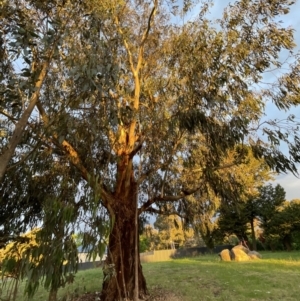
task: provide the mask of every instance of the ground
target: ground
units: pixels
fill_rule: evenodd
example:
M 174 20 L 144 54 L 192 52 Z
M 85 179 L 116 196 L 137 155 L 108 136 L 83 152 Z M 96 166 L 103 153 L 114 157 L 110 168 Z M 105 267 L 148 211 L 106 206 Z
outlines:
M 171 292 L 156 286 L 155 290 L 151 291 L 150 294 L 145 301 L 181 301 L 182 299 L 177 295 Z M 70 301 L 100 301 L 100 294 L 101 293 L 98 292 L 94 293 L 88 293 L 76 298 Z

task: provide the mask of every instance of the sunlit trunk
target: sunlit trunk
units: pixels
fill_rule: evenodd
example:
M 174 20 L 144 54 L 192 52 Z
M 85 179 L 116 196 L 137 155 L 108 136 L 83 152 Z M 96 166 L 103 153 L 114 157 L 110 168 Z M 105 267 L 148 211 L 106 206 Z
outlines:
M 251 235 L 252 245 L 252 249 L 256 251 L 257 249 L 256 239 L 255 234 L 254 223 L 254 219 L 251 219 L 250 223 L 251 225 Z

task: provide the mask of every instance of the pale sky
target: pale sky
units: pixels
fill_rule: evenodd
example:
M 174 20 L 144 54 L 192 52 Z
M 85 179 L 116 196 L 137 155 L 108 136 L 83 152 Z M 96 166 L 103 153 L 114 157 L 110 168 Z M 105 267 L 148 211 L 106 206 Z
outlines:
M 296 198 L 300 199 L 300 178 L 296 178 L 293 174 L 290 173 L 286 174 L 280 174 L 273 183 L 273 185 L 279 184 L 285 189 L 286 193 L 286 200 L 291 200 Z M 296 0 L 294 5 L 291 6 L 290 13 L 279 18 L 283 21 L 283 25 L 292 26 L 295 30 L 294 35 L 298 50 L 300 50 L 300 0 Z M 222 16 L 223 9 L 230 3 L 234 3 L 236 1 L 224 0 L 214 0 L 214 6 L 210 10 L 210 15 L 212 19 L 219 18 Z M 267 104 L 266 114 L 267 114 L 266 118 L 269 119 L 278 117 L 283 118 L 283 116 L 287 116 L 288 114 L 277 110 L 273 104 Z M 297 108 L 293 108 L 290 113 L 296 114 L 296 117 L 300 118 L 300 106 Z M 192 13 L 193 16 L 196 16 L 196 8 Z M 298 168 L 299 176 L 300 177 L 300 164 L 298 164 Z

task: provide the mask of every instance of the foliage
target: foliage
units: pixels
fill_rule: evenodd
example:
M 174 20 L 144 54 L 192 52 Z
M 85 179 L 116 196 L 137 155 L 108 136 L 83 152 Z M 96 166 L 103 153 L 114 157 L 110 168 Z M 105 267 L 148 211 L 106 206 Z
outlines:
M 77 247 L 81 246 L 83 242 L 83 234 L 79 233 L 76 233 L 72 235 L 72 239 L 73 238 L 75 242 Z
M 110 229 L 108 258 L 107 263 L 115 268 L 117 277 L 105 278 L 101 299 L 107 301 L 124 298 L 132 299 L 137 291 L 141 297 L 148 292 L 138 257 L 133 265 L 132 260 L 137 254 L 137 214 L 151 213 L 166 214 L 183 212 L 191 201 L 188 196 L 196 195 L 195 203 L 213 194 L 222 201 L 237 198 L 241 191 L 238 178 L 224 178 L 222 172 L 226 167 L 241 164 L 250 148 L 255 158 L 263 158 L 271 170 L 296 172 L 295 163 L 299 161 L 300 142 L 297 131 L 297 120 L 292 116 L 283 124 L 277 120 L 261 120 L 264 116 L 265 103 L 270 100 L 280 109 L 288 109 L 299 104 L 299 59 L 294 52 L 293 29 L 284 27 L 279 21 L 281 15 L 288 13 L 291 4 L 288 0 L 262 1 L 239 1 L 225 10 L 221 19 L 215 23 L 206 17 L 211 1 L 205 1 L 199 6 L 199 16 L 192 21 L 173 24 L 172 13 L 185 20 L 188 11 L 196 1 L 185 1 L 181 11 L 169 6 L 169 1 L 67 1 L 14 0 L 1 2 L 1 66 L 5 72 L 0 79 L 1 120 L 12 134 L 1 140 L 0 166 L 7 182 L 13 184 L 16 168 L 20 168 L 28 185 L 34 182 L 34 176 L 43 177 L 50 173 L 49 181 L 51 196 L 69 209 L 59 216 L 60 230 L 56 229 L 49 215 L 45 230 L 49 235 L 57 231 L 62 234 L 71 223 L 85 221 L 85 243 L 101 248 L 101 236 Z M 264 75 L 275 67 L 281 72 L 277 81 L 261 86 Z M 290 64 L 283 65 L 279 57 L 282 50 L 290 52 Z M 17 198 L 8 200 L 22 209 L 21 193 L 15 188 Z M 285 156 L 278 146 L 284 143 L 290 152 Z M 21 71 L 16 68 L 18 60 L 23 65 Z M 226 166 L 222 165 L 227 157 L 231 158 Z M 107 214 L 111 222 L 107 228 Z M 236 152 L 235 156 L 229 157 L 230 152 Z
M 157 249 L 159 244 L 160 244 L 160 239 L 158 234 L 158 230 L 153 228 L 151 225 L 145 225 L 145 227 L 144 227 L 141 235 L 140 236 L 140 245 L 144 245 L 144 252 L 147 251 L 152 251 Z M 139 252 L 143 252 L 141 248 Z
M 267 220 L 263 225 L 264 229 L 264 234 L 265 242 L 272 250 L 276 249 L 283 248 L 289 251 L 292 250 L 294 242 L 297 242 L 297 234 L 299 233 L 300 227 L 299 215 L 300 211 L 300 205 L 299 200 L 291 200 L 293 201 L 283 203 L 279 208 L 278 206 L 273 214 L 272 218 Z
M 19 167 L 14 170 L 14 177 L 6 177 L 3 181 L 0 187 L 0 220 L 3 221 L 2 227 L 0 231 L 0 247 L 3 247 L 9 241 L 18 239 L 18 235 L 25 232 L 31 226 L 33 227 L 42 216 L 42 207 L 43 201 L 42 194 L 49 193 L 49 187 L 42 186 L 46 189 L 41 193 L 37 193 L 39 192 L 34 188 L 45 183 L 45 177 L 37 177 L 32 180 L 29 174 Z M 12 223 L 8 221 L 15 221 Z
M 269 222 L 274 218 L 274 215 L 279 206 L 282 205 L 285 200 L 285 191 L 279 184 L 274 187 L 270 184 L 256 187 L 256 191 L 255 194 L 250 194 L 244 202 L 226 203 L 223 204 L 220 209 L 220 215 L 218 221 L 218 229 L 217 234 L 223 237 L 227 235 L 235 234 L 239 240 L 243 239 L 248 240 L 249 230 L 253 232 L 251 238 L 252 246 L 255 250 L 257 245 L 252 243 L 257 239 L 254 228 L 255 221 L 260 223 L 257 224 L 265 231 Z M 251 225 L 251 229 L 249 229 L 249 224 Z
M 167 249 L 178 248 L 184 246 L 186 242 L 190 239 L 194 237 L 194 233 L 192 229 L 186 229 L 183 224 L 181 220 L 175 215 L 168 216 L 158 216 L 154 224 L 154 228 L 158 229 L 157 237 L 156 241 L 155 250 L 163 249 Z
M 253 243 L 253 237 L 255 240 L 259 239 L 259 246 L 260 250 L 265 249 L 278 250 L 298 248 L 299 239 L 298 235 L 299 229 L 299 200 L 285 201 L 285 191 L 279 184 L 274 187 L 270 184 L 258 188 L 258 195 L 249 199 L 246 203 L 236 204 L 230 207 L 227 205 L 222 205 L 220 209 L 220 216 L 218 220 L 218 227 L 214 234 L 217 238 L 218 235 L 222 237 L 234 234 L 240 239 L 246 239 L 249 232 L 249 224 L 252 220 L 256 221 L 260 229 L 260 236 L 255 235 L 249 240 Z
M 6 245 L 5 248 L 0 250 L 0 255 L 2 278 L 7 277 L 12 277 L 16 283 L 14 288 L 16 297 L 16 292 L 19 281 L 27 279 L 27 283 L 25 287 L 25 291 L 28 297 L 32 297 L 36 291 L 41 281 L 45 289 L 50 289 L 49 300 L 55 300 L 56 296 L 57 290 L 64 285 L 73 281 L 74 277 L 73 273 L 77 271 L 77 251 L 76 246 L 72 238 L 65 237 L 61 239 L 53 237 L 47 240 L 43 236 L 43 229 L 37 228 L 29 232 L 20 236 L 24 238 L 24 242 L 12 242 Z M 53 297 L 55 291 L 55 296 Z
M 151 244 L 150 239 L 145 235 L 140 235 L 139 240 L 139 252 L 141 253 L 146 252 L 150 250 Z
M 223 164 L 226 168 L 218 170 L 218 176 L 222 178 L 223 186 L 227 185 L 226 191 L 231 192 L 227 197 L 218 196 L 214 191 L 212 186 L 208 195 L 202 195 L 198 193 L 188 197 L 187 208 L 184 209 L 182 214 L 186 213 L 187 217 L 186 219 L 202 237 L 206 244 L 210 249 L 214 248 L 215 241 L 223 241 L 224 237 L 234 234 L 240 239 L 246 239 L 247 227 L 247 223 L 254 221 L 256 214 L 252 209 L 252 201 L 258 193 L 260 187 L 266 181 L 272 179 L 272 174 L 264 160 L 255 158 L 250 149 L 245 148 L 244 156 L 239 165 L 233 164 L 234 159 L 238 157 L 239 147 L 230 152 L 223 159 Z
M 279 208 L 284 204 L 285 200 L 285 193 L 286 195 L 284 188 L 278 184 L 274 187 L 270 183 L 269 185 L 263 186 L 261 187 L 259 191 L 259 195 L 255 200 L 255 205 L 259 214 L 262 224 L 263 227 L 268 224 L 268 223 Z

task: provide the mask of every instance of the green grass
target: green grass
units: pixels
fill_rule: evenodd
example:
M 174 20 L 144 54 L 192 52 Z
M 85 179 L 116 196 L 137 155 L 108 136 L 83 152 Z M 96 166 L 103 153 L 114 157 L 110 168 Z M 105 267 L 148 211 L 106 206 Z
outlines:
M 95 268 L 90 270 L 82 271 L 78 272 L 75 277 L 75 281 L 71 284 L 69 284 L 59 290 L 58 295 L 59 300 L 63 300 L 63 297 L 67 297 L 66 299 L 69 301 L 71 299 L 88 292 L 93 292 L 100 291 L 102 286 L 102 268 Z M 40 287 L 32 300 L 33 301 L 48 301 L 48 293 L 44 288 Z M 18 296 L 16 300 L 19 301 L 27 300 L 23 294 L 25 283 L 21 283 L 19 289 Z M 8 287 L 4 287 L 3 291 L 6 292 Z M 4 295 L 3 298 L 5 301 L 7 295 Z M 11 284 L 7 281 L 8 285 Z M 1 301 L 1 294 L 0 299 Z
M 299 294 L 300 286 L 300 252 L 292 252 L 288 253 L 284 252 L 276 253 L 262 252 L 263 256 L 262 260 L 243 262 L 221 262 L 216 255 L 207 255 L 194 258 L 179 259 L 165 262 L 149 263 L 143 264 L 143 269 L 150 292 L 157 290 L 169 291 L 178 296 L 179 300 L 188 301 L 229 300 L 240 301 L 275 300 L 293 301 L 300 300 Z M 98 268 L 85 271 L 78 272 L 75 282 L 60 291 L 59 296 L 67 295 L 77 296 L 86 292 L 92 292 L 101 290 L 102 269 Z M 35 301 L 42 301 L 47 300 L 47 293 L 41 288 L 33 299 Z M 17 300 L 25 300 L 20 294 Z
M 221 262 L 214 256 L 208 255 L 196 258 L 179 260 L 175 260 L 170 262 L 144 264 L 144 270 L 148 283 L 149 288 L 154 288 L 158 285 L 170 291 L 177 291 L 183 301 L 202 300 L 227 300 L 243 301 L 270 300 L 299 300 L 300 278 L 300 252 L 285 253 L 263 253 L 264 259 L 256 261 L 242 262 Z

